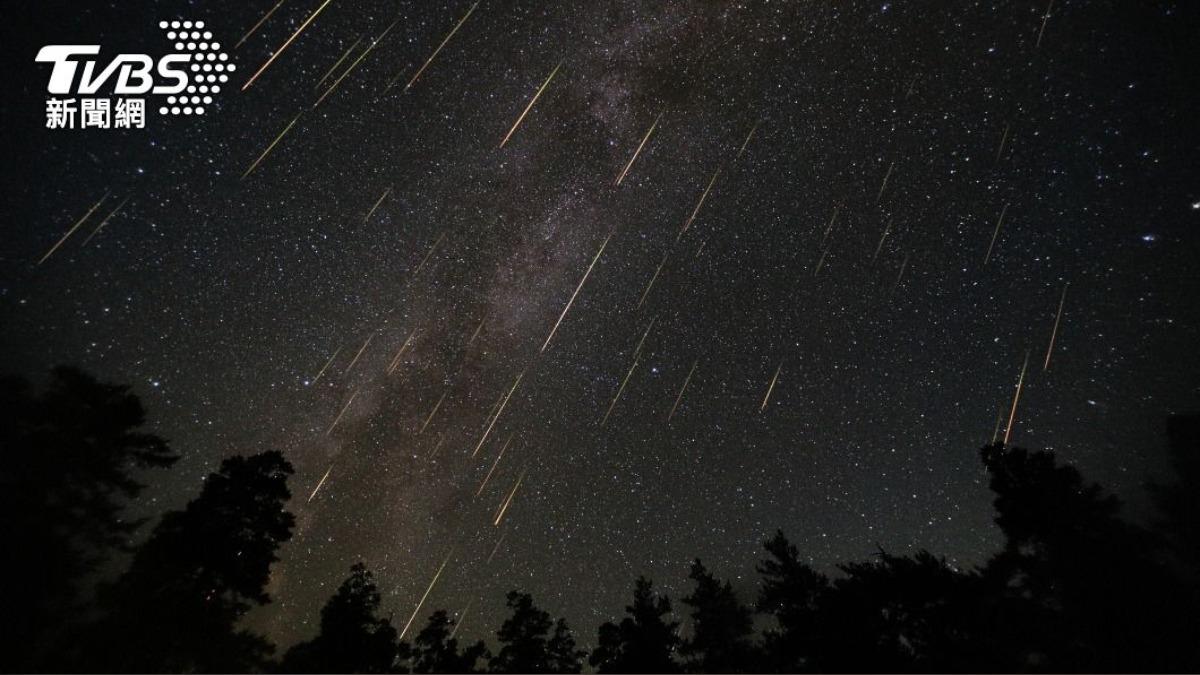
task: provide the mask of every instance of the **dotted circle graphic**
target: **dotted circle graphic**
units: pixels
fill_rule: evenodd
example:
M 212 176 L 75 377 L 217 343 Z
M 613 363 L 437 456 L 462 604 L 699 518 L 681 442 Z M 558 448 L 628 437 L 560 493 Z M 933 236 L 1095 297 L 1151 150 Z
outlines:
M 221 92 L 221 85 L 229 82 L 228 74 L 236 70 L 235 64 L 229 62 L 229 54 L 223 51 L 221 43 L 214 40 L 213 32 L 206 30 L 204 21 L 175 20 L 159 22 L 158 26 L 172 44 L 176 54 L 189 55 L 188 83 L 184 91 L 179 94 L 167 97 L 166 105 L 159 107 L 158 112 L 163 115 L 203 115 L 206 107 L 213 102 L 212 94 Z

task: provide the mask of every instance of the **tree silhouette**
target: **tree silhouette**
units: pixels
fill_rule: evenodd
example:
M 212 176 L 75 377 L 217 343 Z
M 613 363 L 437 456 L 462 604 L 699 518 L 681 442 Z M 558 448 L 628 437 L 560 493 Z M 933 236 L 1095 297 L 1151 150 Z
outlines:
M 582 659 L 587 653 L 576 649 L 576 644 L 564 619 L 553 621 L 549 614 L 535 607 L 529 594 L 510 590 L 506 597 L 506 605 L 514 611 L 497 632 L 497 637 L 502 646 L 497 654 L 491 658 L 489 665 L 491 672 L 512 673 L 550 673 L 557 672 L 578 673 L 582 667 Z
M 390 673 L 398 654 L 397 632 L 388 619 L 377 617 L 381 599 L 372 575 L 360 561 L 352 566 L 350 574 L 322 609 L 318 635 L 311 640 L 297 644 L 287 651 L 279 666 L 282 672 L 311 673 L 346 672 L 351 673 Z
M 1094 484 L 1085 485 L 1077 469 L 1057 464 L 1053 454 L 994 445 L 981 451 L 995 492 L 996 522 L 1006 537 L 1005 548 L 989 562 L 983 574 L 1004 591 L 995 628 L 1003 643 L 1013 650 L 1010 656 L 1015 668 L 1043 668 L 1068 671 L 1095 670 L 1172 670 L 1180 668 L 1180 646 L 1190 643 L 1187 624 L 1178 621 L 1188 613 L 1169 569 L 1155 561 L 1161 543 L 1147 532 L 1117 518 L 1121 502 Z
M 828 578 L 800 560 L 798 549 L 788 541 L 781 530 L 777 530 L 773 537 L 764 543 L 764 548 L 771 557 L 760 562 L 756 569 L 762 577 L 756 609 L 760 612 L 771 616 L 776 620 L 777 628 L 765 631 L 763 647 L 765 666 L 782 672 L 805 671 L 816 668 L 815 658 L 823 638 L 823 619 L 820 612 L 830 588 Z
M 5 606 L 3 631 L 8 648 L 5 661 L 15 669 L 56 669 L 64 666 L 53 643 L 64 638 L 64 627 L 81 612 L 78 602 L 80 583 L 114 552 L 127 550 L 127 540 L 141 522 L 122 517 L 124 502 L 138 495 L 145 486 L 131 475 L 137 469 L 169 466 L 179 458 L 161 437 L 137 431 L 145 422 L 143 406 L 127 387 L 103 383 L 75 368 L 54 367 L 46 392 L 36 396 L 27 380 L 12 376 L 0 377 L 0 504 L 4 570 L 2 592 Z
M 270 601 L 265 589 L 278 546 L 290 538 L 295 518 L 283 508 L 290 495 L 286 481 L 294 470 L 279 452 L 271 451 L 247 458 L 238 456 L 224 460 L 218 472 L 208 475 L 200 495 L 180 510 L 166 513 L 147 541 L 137 550 L 129 570 L 102 595 L 102 606 L 108 613 L 98 624 L 81 662 L 90 670 L 153 671 L 243 671 L 260 667 L 273 648 L 264 638 L 236 627 L 239 619 L 252 607 Z
M 449 637 L 454 624 L 445 610 L 437 610 L 431 615 L 427 624 L 418 634 L 411 649 L 411 670 L 415 673 L 471 673 L 480 672 L 477 668 L 477 664 L 481 659 L 485 661 L 490 657 L 484 642 L 478 641 L 459 652 L 457 639 Z
M 669 598 L 654 592 L 652 582 L 644 577 L 639 577 L 635 583 L 633 604 L 626 607 L 627 616 L 618 624 L 607 622 L 599 627 L 597 647 L 590 656 L 589 662 L 601 673 L 664 673 L 679 672 L 679 667 L 673 656 L 680 646 L 681 640 L 678 634 L 679 622 L 667 620 L 672 610 Z
M 680 652 L 689 658 L 688 668 L 696 672 L 742 672 L 755 669 L 755 650 L 750 640 L 753 624 L 752 610 L 740 602 L 728 581 L 722 583 L 706 570 L 700 560 L 696 559 L 692 565 L 689 577 L 695 584 L 692 594 L 680 600 L 691 608 L 692 636 L 682 644 Z

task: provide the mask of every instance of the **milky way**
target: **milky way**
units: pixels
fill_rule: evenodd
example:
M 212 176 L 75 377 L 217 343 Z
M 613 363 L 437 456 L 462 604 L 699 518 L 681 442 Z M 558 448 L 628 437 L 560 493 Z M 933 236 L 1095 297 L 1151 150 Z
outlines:
M 14 40 L 16 77 L 4 103 L 8 158 L 0 282 L 4 368 L 34 374 L 67 362 L 136 387 L 155 426 L 185 457 L 136 507 L 150 514 L 185 502 L 224 455 L 280 448 L 298 469 L 291 486 L 298 528 L 272 575 L 273 603 L 250 618 L 283 646 L 313 634 L 319 607 L 358 559 L 375 571 L 398 626 L 416 610 L 471 608 L 460 635 L 484 638 L 502 620 L 504 591 L 520 587 L 592 641 L 596 624 L 621 612 L 636 576 L 645 573 L 677 597 L 695 555 L 750 597 L 761 541 L 781 527 L 816 565 L 925 547 L 965 566 L 981 561 L 997 543 L 977 449 L 998 433 L 1021 445 L 1050 449 L 1132 498 L 1160 463 L 1159 429 L 1166 413 L 1196 407 L 1199 189 L 1195 176 L 1197 63 L 1183 49 L 1198 25 L 1189 2 L 1031 2 L 386 2 L 333 0 L 305 27 L 321 2 L 120 2 L 118 7 L 39 4 L 28 33 Z M 145 130 L 45 130 L 46 68 L 32 59 L 41 44 L 99 42 L 116 51 L 161 50 L 156 22 L 199 18 L 233 49 L 236 77 L 202 117 L 150 117 Z M 41 259 L 106 194 L 78 231 Z

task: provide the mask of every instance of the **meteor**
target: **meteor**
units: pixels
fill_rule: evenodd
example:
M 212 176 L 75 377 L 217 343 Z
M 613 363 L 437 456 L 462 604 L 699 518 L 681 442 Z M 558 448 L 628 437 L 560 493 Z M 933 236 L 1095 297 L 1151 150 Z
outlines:
M 319 88 L 321 84 L 325 82 L 333 73 L 345 60 L 362 41 L 362 36 L 360 36 L 343 54 L 330 68 L 314 86 L 314 89 Z
M 636 357 L 616 393 L 600 423 L 601 428 L 605 425 L 610 415 L 621 395 L 635 369 L 638 364 Z
M 559 70 L 562 64 L 561 60 L 555 67 L 547 78 L 529 102 L 526 107 L 500 143 L 499 148 L 503 148 L 518 127 Z
M 579 283 L 542 346 L 540 352 L 544 352 L 573 303 L 603 252 L 611 236 L 611 234 L 605 239 Z
M 245 179 L 269 154 L 272 150 L 289 131 L 298 120 L 300 115 L 298 114 L 268 146 L 263 152 L 250 166 L 242 175 L 240 179 Z
M 633 155 L 625 166 L 616 180 L 615 185 L 620 185 L 639 155 L 643 148 L 654 131 L 663 113 L 660 112 L 636 149 Z
M 356 396 L 358 392 L 357 389 L 350 397 L 326 432 L 326 436 L 329 436 L 348 410 Z
M 439 438 L 433 449 L 430 452 L 427 457 L 427 460 L 431 461 L 442 446 L 445 439 L 445 434 L 443 433 Z
M 316 385 L 336 357 L 340 353 L 341 347 L 340 345 L 326 362 L 311 383 L 311 385 Z
M 365 224 L 390 193 L 393 188 L 388 187 L 367 213 L 362 222 Z
M 782 360 L 774 374 L 767 390 L 760 408 L 760 413 L 764 411 L 775 386 L 782 367 Z
M 636 347 L 633 354 L 635 360 L 636 360 L 641 350 L 644 343 L 656 321 L 657 315 L 651 319 L 651 320 Z
M 109 196 L 110 191 L 106 191 L 104 195 L 81 217 L 43 257 L 36 264 L 40 265 L 46 261 L 99 207 Z
M 828 253 L 830 249 L 828 248 L 823 249 L 816 266 L 814 270 L 813 276 L 816 277 L 819 273 L 824 263 Z
M 873 263 L 877 260 L 886 239 L 890 233 L 894 218 L 894 216 L 889 218 L 883 233 L 872 258 Z
M 511 433 L 501 449 L 491 468 L 488 472 L 475 494 L 475 497 L 479 497 L 502 458 L 507 448 L 512 440 L 513 436 Z
M 368 337 L 344 371 L 343 376 L 349 373 L 369 344 L 374 336 L 374 332 L 368 336 Z
M 714 173 L 707 185 L 693 211 L 685 223 L 680 233 L 680 237 L 688 229 L 699 213 L 721 170 L 719 167 Z
M 81 246 L 86 246 L 91 239 L 98 234 L 101 230 L 124 206 L 129 199 L 128 195 L 104 218 L 82 243 Z
M 1029 353 L 1027 350 L 1024 362 L 1020 373 L 1013 400 L 1007 427 L 1004 434 L 1004 445 L 1008 445 L 1012 431 L 1020 395 L 1022 391 L 1024 379 L 1029 360 Z
M 333 0 L 325 0 L 316 11 L 311 14 L 282 46 L 278 50 L 274 51 L 268 60 L 254 74 L 243 86 L 241 90 L 245 91 L 288 47 L 330 3 Z
M 503 412 L 506 405 L 519 384 L 524 374 L 524 370 L 517 378 L 512 386 L 503 399 L 498 409 L 471 455 L 472 459 L 476 455 L 487 439 L 495 424 Z
M 698 365 L 698 360 L 695 361 L 684 382 L 671 409 L 667 419 L 668 423 L 671 420 L 677 409 L 680 403 L 694 373 Z
M 994 428 L 993 434 L 991 440 L 990 445 L 995 445 L 999 436 L 1000 426 L 1003 421 L 1003 406 L 1001 405 L 998 410 L 998 413 Z
M 877 203 L 881 200 L 888 183 L 890 177 L 892 173 L 894 166 L 894 160 L 889 166 L 882 183 L 881 187 L 877 196 Z
M 486 318 L 486 314 L 480 321 L 477 327 L 468 341 L 466 346 L 470 346 L 475 340 L 483 329 Z
M 1010 131 L 1010 123 L 1006 123 L 1002 135 L 996 155 L 995 162 L 999 162 L 1002 156 Z
M 1043 17 L 1043 21 L 1041 25 L 1035 45 L 1035 49 L 1039 47 L 1042 40 L 1047 23 L 1051 15 L 1051 10 L 1053 6 L 1053 0 L 1050 0 L 1048 4 L 1047 8 Z
M 991 255 L 999 233 L 1009 204 L 1005 203 L 999 215 L 991 241 L 987 250 L 983 264 L 986 265 L 990 259 Z
M 417 433 L 418 436 L 423 432 L 433 419 L 449 392 L 449 388 L 447 387 L 427 417 Z
M 394 27 L 400 19 L 396 19 L 377 37 L 373 39 L 371 43 L 359 56 L 329 87 L 311 107 L 315 108 L 339 86 L 342 80 L 346 78 L 374 49 L 378 44 Z
M 410 280 L 417 276 L 445 237 L 445 232 L 443 232 L 430 248 L 428 252 L 421 262 L 414 271 L 410 277 Z
M 498 551 L 504 540 L 507 534 L 507 530 L 502 533 L 487 559 L 485 564 L 490 564 Z
M 667 260 L 669 254 L 669 250 L 664 256 L 662 261 L 656 269 L 649 283 L 640 298 L 636 308 L 640 309 L 654 284 Z
M 735 162 L 741 157 L 755 133 L 760 123 L 761 122 L 756 122 L 750 130 L 739 150 L 735 157 Z
M 387 374 L 390 375 L 397 369 L 400 364 L 402 356 L 408 348 L 415 335 L 415 328 L 406 339 L 389 365 L 387 370 Z
M 409 90 L 424 71 L 433 61 L 449 41 L 475 10 L 479 3 L 478 1 L 472 5 L 468 11 L 445 37 L 431 55 L 405 86 L 405 91 Z M 391 88 L 400 76 L 399 73 L 385 89 L 385 92 Z
M 525 476 L 526 471 L 523 471 L 506 499 L 503 503 L 495 517 L 493 524 L 494 526 L 498 526 L 510 505 Z
M 824 232 L 824 233 L 821 245 L 823 248 L 833 229 L 840 211 L 840 206 L 835 208 L 831 218 Z
M 1048 369 L 1056 338 L 1063 312 L 1067 290 L 1070 282 L 1065 282 L 1057 312 L 1044 363 L 1044 371 Z
M 400 634 L 398 639 L 402 640 L 414 621 L 428 596 L 434 587 L 454 551 L 451 549 L 451 553 L 447 555 L 440 567 L 438 569 L 426 590 Z
M 310 503 L 327 479 L 332 471 L 333 465 L 331 464 L 329 468 L 325 473 L 311 493 L 306 503 Z
M 453 639 L 461 626 L 471 606 L 471 601 L 469 601 L 465 607 L 460 613 L 447 639 L 449 640 Z
M 279 0 L 238 42 L 234 47 L 235 50 L 239 48 L 250 36 L 260 28 L 285 1 L 286 0 Z
M 891 295 L 894 295 L 896 291 L 899 287 L 903 278 L 909 259 L 909 254 L 906 254 L 901 265 L 896 281 L 893 286 L 891 291 Z

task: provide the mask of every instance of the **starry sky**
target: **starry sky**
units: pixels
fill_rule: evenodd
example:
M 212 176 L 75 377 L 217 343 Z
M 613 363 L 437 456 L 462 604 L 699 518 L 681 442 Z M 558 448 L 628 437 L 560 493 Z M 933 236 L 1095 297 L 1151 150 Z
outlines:
M 1187 49 L 1199 25 L 1193 3 L 1014 0 L 952 2 L 627 0 L 604 2 L 332 0 L 246 89 L 241 86 L 323 5 L 316 0 L 30 4 L 13 21 L 5 108 L 4 236 L 0 242 L 0 368 L 32 375 L 64 362 L 135 387 L 155 428 L 184 456 L 174 469 L 145 476 L 152 486 L 134 509 L 152 514 L 185 503 L 224 456 L 280 448 L 297 469 L 292 486 L 297 528 L 271 578 L 272 603 L 248 621 L 284 646 L 314 634 L 318 609 L 360 558 L 375 572 L 394 622 L 402 628 L 437 575 L 415 626 L 435 607 L 466 614 L 460 636 L 485 637 L 502 621 L 504 591 L 523 588 L 591 644 L 597 623 L 619 616 L 638 574 L 648 575 L 677 599 L 695 555 L 751 598 L 763 538 L 782 527 L 816 566 L 925 547 L 964 567 L 981 561 L 999 542 L 977 450 L 997 434 L 1023 446 L 1052 449 L 1138 506 L 1140 485 L 1160 467 L 1164 416 L 1200 406 L 1197 131 L 1199 61 Z M 33 62 L 42 44 L 102 44 L 104 52 L 169 52 L 158 21 L 203 20 L 237 68 L 203 116 L 161 116 L 151 103 L 144 130 L 45 129 L 47 65 Z M 37 261 L 107 192 L 98 210 L 42 264 Z M 1028 357 L 1019 405 L 1008 427 L 1014 391 Z M 101 218 L 128 199 L 85 244 Z

